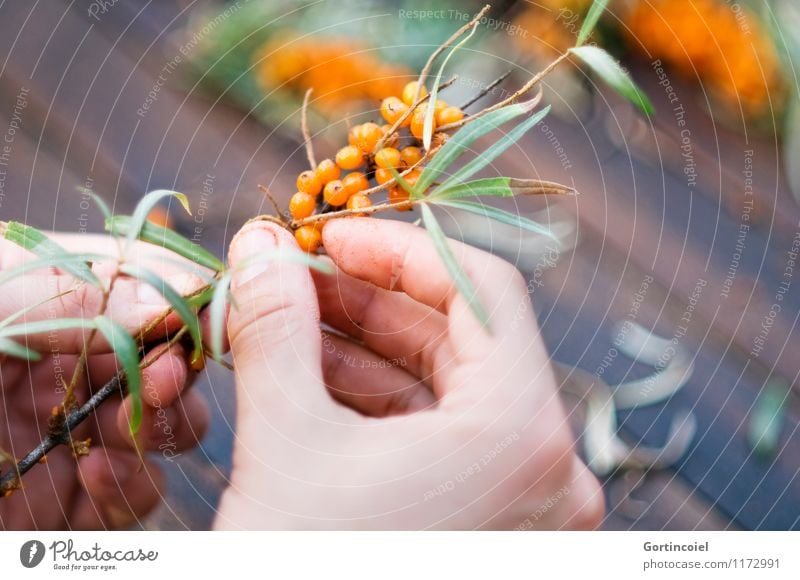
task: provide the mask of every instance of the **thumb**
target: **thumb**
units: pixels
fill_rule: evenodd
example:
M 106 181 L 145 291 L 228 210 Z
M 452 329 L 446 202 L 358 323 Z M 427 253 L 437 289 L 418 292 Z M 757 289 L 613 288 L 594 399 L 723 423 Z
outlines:
M 279 226 L 266 222 L 252 222 L 244 227 L 234 238 L 231 244 L 229 260 L 233 272 L 231 290 L 233 300 L 228 319 L 228 333 L 237 376 L 237 389 L 240 413 L 281 414 L 289 404 L 303 408 L 332 403 L 323 386 L 321 367 L 321 337 L 319 325 L 319 309 L 314 284 L 306 265 L 284 260 L 250 262 L 272 250 L 301 251 L 290 233 Z

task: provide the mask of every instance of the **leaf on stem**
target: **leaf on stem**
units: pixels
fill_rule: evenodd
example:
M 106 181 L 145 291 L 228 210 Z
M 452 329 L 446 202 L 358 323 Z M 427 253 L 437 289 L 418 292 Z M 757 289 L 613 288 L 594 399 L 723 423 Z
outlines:
M 448 240 L 432 211 L 425 202 L 421 206 L 423 223 L 430 236 L 437 251 L 460 294 L 466 299 L 471 309 L 483 326 L 490 331 L 488 314 L 479 298 L 471 281 L 455 257 L 449 245 Z
M 530 112 L 538 103 L 539 99 L 533 99 L 525 102 L 503 107 L 472 121 L 463 127 L 450 138 L 424 168 L 415 185 L 414 192 L 417 197 L 439 178 L 475 141 L 503 124 L 515 118 Z
M 607 7 L 609 0 L 595 0 L 587 13 L 576 40 L 576 46 L 581 46 L 589 37 L 593 31 L 600 17 Z
M 162 278 L 150 270 L 130 263 L 125 263 L 120 268 L 121 272 L 151 286 L 159 292 L 172 307 L 187 327 L 194 344 L 194 351 L 192 355 L 192 360 L 198 360 L 203 356 L 202 334 L 197 314 L 184 297 L 175 290 Z
M 446 188 L 440 187 L 427 197 L 430 201 L 480 196 L 505 197 L 536 195 L 575 195 L 575 190 L 567 186 L 553 182 L 531 179 L 521 179 L 506 177 L 495 177 L 470 181 L 453 185 Z
M 436 76 L 428 101 L 423 126 L 423 145 L 426 151 L 430 151 L 434 128 L 435 106 L 438 95 L 439 86 L 445 69 L 450 59 L 474 34 L 480 21 L 475 21 L 468 35 L 466 36 L 454 46 L 451 49 L 443 61 Z
M 101 212 L 105 220 L 110 219 L 113 215 L 109 207 L 105 201 L 98 195 L 90 189 L 82 186 L 78 186 L 77 189 L 81 194 L 91 197 L 95 204 Z
M 190 260 L 195 263 L 215 271 L 220 271 L 224 270 L 224 264 L 215 256 L 200 246 L 174 231 L 151 223 L 146 221 L 141 227 L 138 233 L 138 239 L 168 249 Z M 132 228 L 132 216 L 115 216 L 110 220 L 106 222 L 106 230 L 115 235 L 128 235 Z
M 57 318 L 23 323 L 2 328 L 0 328 L 0 337 L 12 337 L 56 331 L 72 329 L 90 329 L 97 328 L 93 321 L 80 318 Z
M 29 272 L 44 268 L 55 267 L 67 271 L 64 266 L 74 266 L 104 260 L 114 259 L 112 255 L 81 253 L 65 253 L 63 254 L 56 254 L 33 260 L 28 260 L 16 266 L 0 272 L 0 285 Z
M 622 67 L 619 62 L 603 49 L 595 46 L 580 46 L 569 49 L 570 53 L 576 55 L 604 81 L 622 96 L 636 106 L 647 115 L 653 115 L 654 107 L 648 98 L 637 86 L 626 71 Z
M 132 435 L 136 435 L 140 427 L 142 419 L 141 374 L 139 366 L 139 350 L 135 341 L 122 325 L 104 316 L 99 316 L 93 319 L 96 327 L 103 335 L 115 353 L 124 371 L 129 394 L 131 395 L 132 405 L 132 411 L 129 428 Z
M 191 215 L 188 199 L 184 194 L 169 190 L 155 190 L 145 195 L 137 205 L 131 217 L 130 225 L 126 234 L 128 239 L 129 243 L 138 238 L 143 227 L 147 222 L 147 218 L 158 202 L 167 197 L 173 197 L 177 199 L 188 214 Z
M 485 204 L 460 200 L 450 199 L 445 200 L 435 200 L 431 202 L 436 204 L 436 205 L 450 207 L 486 217 L 490 219 L 541 235 L 543 235 L 553 240 L 558 241 L 556 236 L 552 233 L 550 229 L 538 223 L 524 217 Z
M 223 357 L 223 338 L 226 331 L 224 323 L 225 321 L 225 309 L 228 299 L 230 286 L 232 278 L 232 271 L 227 271 L 216 283 L 213 289 L 213 294 L 209 306 L 209 316 L 211 339 L 211 350 L 213 358 L 218 361 Z
M 10 241 L 35 254 L 41 258 L 50 258 L 54 260 L 53 264 L 76 278 L 98 287 L 102 288 L 102 283 L 85 262 L 71 260 L 67 259 L 59 260 L 70 255 L 67 251 L 55 242 L 51 240 L 41 231 L 33 227 L 14 221 L 9 221 L 4 236 Z
M 528 118 L 503 136 L 495 143 L 484 152 L 460 168 L 453 174 L 447 178 L 440 188 L 446 189 L 465 180 L 483 169 L 519 140 L 534 126 L 540 122 L 550 111 L 550 106 L 548 105 Z
M 31 361 L 37 361 L 41 360 L 41 355 L 38 353 L 20 344 L 9 338 L 4 338 L 0 338 L 0 353 L 8 355 L 13 357 Z

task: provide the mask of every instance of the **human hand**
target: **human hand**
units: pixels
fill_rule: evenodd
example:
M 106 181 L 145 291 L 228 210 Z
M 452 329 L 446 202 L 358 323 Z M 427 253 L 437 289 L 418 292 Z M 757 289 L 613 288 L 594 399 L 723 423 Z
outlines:
M 101 407 L 72 433 L 74 440 L 92 439 L 91 453 L 76 462 L 68 448 L 60 446 L 48 454 L 46 463 L 31 470 L 22 478 L 23 488 L 0 500 L 0 529 L 86 529 L 126 527 L 155 507 L 164 489 L 164 478 L 158 466 L 147 460 L 141 470 L 129 432 L 130 399 L 110 398 Z M 51 410 L 60 404 L 77 363 L 85 337 L 79 329 L 26 336 L 28 346 L 42 354 L 42 359 L 34 363 L 8 357 L 0 359 L 0 416 L 5 417 L 0 435 L 0 448 L 20 458 L 45 437 Z M 167 457 L 198 443 L 208 423 L 208 411 L 200 394 L 186 389 L 192 380 L 181 345 L 176 345 L 143 372 L 142 394 L 145 405 L 139 440 L 144 449 L 162 451 Z M 0 319 L 71 288 L 75 291 L 39 306 L 26 315 L 25 321 L 69 317 L 92 317 L 99 314 L 101 291 L 85 284 L 78 285 L 72 277 L 51 269 L 32 272 L 0 285 Z M 107 314 L 133 333 L 153 320 L 169 306 L 156 290 L 130 279 L 119 278 L 110 297 Z M 203 281 L 175 265 L 176 255 L 152 245 L 137 243 L 128 255 L 128 260 L 153 270 L 179 291 L 187 294 Z M 116 375 L 118 367 L 109 347 L 98 335 L 87 361 L 87 372 L 77 385 L 78 404 Z M 58 234 L 52 238 L 70 251 L 117 255 L 117 245 L 110 236 Z M 32 256 L 7 240 L 0 240 L 0 270 L 12 268 Z M 154 338 L 182 325 L 173 315 L 155 331 Z M 93 263 L 93 270 L 102 280 L 111 275 L 113 263 Z M 0 472 L 6 473 L 10 466 L 2 463 Z
M 216 522 L 217 528 L 370 528 L 374 529 L 591 528 L 598 524 L 603 512 L 603 496 L 595 479 L 576 456 L 544 344 L 540 338 L 524 280 L 513 266 L 484 252 L 452 241 L 452 246 L 490 314 L 492 334 L 486 332 L 455 288 L 425 231 L 410 225 L 374 219 L 347 219 L 328 222 L 323 232 L 325 249 L 338 270 L 335 276 L 316 276 L 316 286 L 306 267 L 287 261 L 249 267 L 234 275 L 233 293 L 238 307 L 230 310 L 228 327 L 237 378 L 237 424 L 231 485 L 223 496 Z M 231 266 L 273 247 L 296 248 L 293 238 L 279 227 L 264 222 L 250 224 L 232 241 Z M 320 335 L 319 319 L 351 338 Z

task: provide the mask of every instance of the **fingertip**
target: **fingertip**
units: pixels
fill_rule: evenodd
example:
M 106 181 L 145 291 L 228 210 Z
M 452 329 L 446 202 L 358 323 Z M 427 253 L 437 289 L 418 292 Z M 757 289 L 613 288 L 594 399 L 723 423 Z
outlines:
M 189 374 L 184 349 L 177 345 L 170 347 L 169 353 L 161 356 L 142 371 L 142 399 L 145 404 L 154 408 L 172 404 L 186 387 L 189 379 Z

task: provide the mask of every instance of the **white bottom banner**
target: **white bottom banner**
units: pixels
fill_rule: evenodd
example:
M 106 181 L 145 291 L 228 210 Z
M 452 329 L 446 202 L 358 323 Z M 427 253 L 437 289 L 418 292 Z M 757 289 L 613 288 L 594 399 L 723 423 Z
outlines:
M 163 577 L 167 574 L 198 574 L 204 579 L 225 574 L 225 578 L 252 577 L 290 579 L 330 578 L 365 579 L 465 578 L 584 577 L 655 578 L 800 578 L 800 535 L 790 532 L 575 532 L 113 532 L 3 532 L 0 538 L 0 566 L 4 578 L 100 577 L 109 578 Z

